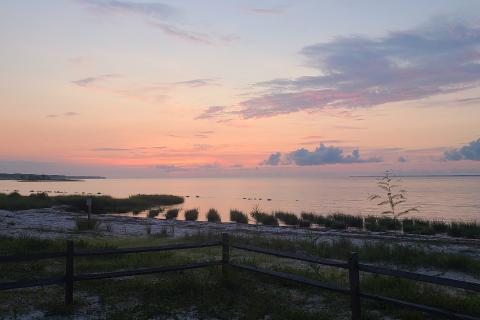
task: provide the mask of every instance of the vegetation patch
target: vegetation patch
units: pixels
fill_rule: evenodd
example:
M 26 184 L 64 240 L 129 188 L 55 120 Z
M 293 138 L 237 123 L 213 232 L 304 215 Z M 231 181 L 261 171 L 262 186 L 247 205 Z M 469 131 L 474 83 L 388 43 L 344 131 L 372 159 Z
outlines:
M 164 208 L 157 208 L 153 209 L 150 209 L 148 213 L 148 217 L 150 218 L 154 218 L 158 216 L 160 213 L 164 211 Z
M 246 214 L 245 214 L 241 211 L 235 209 L 231 209 L 233 210 L 230 210 L 230 221 L 239 223 L 248 224 L 248 218 Z
M 88 197 L 92 199 L 92 212 L 97 214 L 110 213 L 124 213 L 134 211 L 144 211 L 156 206 L 169 205 L 176 205 L 184 202 L 183 197 L 171 195 L 151 195 L 141 194 L 129 196 L 128 198 L 114 198 L 110 196 L 71 195 L 66 195 L 50 196 L 45 193 L 33 193 L 27 196 L 24 196 L 16 192 L 8 194 L 0 193 L 0 209 L 15 211 L 20 210 L 44 208 L 51 207 L 57 205 L 65 205 L 70 206 L 73 210 L 84 211 L 88 211 L 87 202 Z
M 196 221 L 198 218 L 199 213 L 198 209 L 190 209 L 185 211 L 185 220 L 190 221 Z
M 179 209 L 177 208 L 172 208 L 174 209 L 169 209 L 166 213 L 165 217 L 169 220 L 174 220 L 178 217 Z
M 270 214 L 260 211 L 259 208 L 254 208 L 250 214 L 250 216 L 254 219 L 256 224 L 270 225 L 277 226 L 278 226 L 278 221 L 274 214 Z
M 114 280 L 98 280 L 75 283 L 74 306 L 69 308 L 63 307 L 63 288 L 56 286 L 17 290 L 12 300 L 12 291 L 0 291 L 0 318 L 26 318 L 32 312 L 40 312 L 40 317 L 73 318 L 87 314 L 93 318 L 125 319 L 180 318 L 221 319 L 349 319 L 349 295 L 343 295 L 245 271 L 240 271 L 230 267 L 224 277 L 219 267 L 210 267 L 205 269 L 189 270 L 184 272 L 131 277 Z M 480 314 L 480 295 L 470 292 L 378 275 L 362 274 L 361 287 L 363 291 L 474 315 Z M 191 262 L 218 260 L 222 256 L 220 247 L 175 251 L 88 257 L 76 257 L 75 262 L 76 274 L 89 273 L 183 264 Z M 389 260 L 393 255 L 385 255 L 385 249 L 352 245 L 349 241 L 320 245 L 308 240 L 285 240 L 255 236 L 234 236 L 231 243 L 255 244 L 263 247 L 292 252 L 300 251 L 323 258 L 334 257 L 344 259 L 353 248 L 360 251 L 360 261 L 364 262 L 374 257 L 386 256 Z M 232 249 L 231 255 L 233 261 L 298 275 L 348 288 L 348 274 L 346 270 L 307 263 L 294 263 L 290 260 Z M 161 245 L 173 243 L 218 239 L 220 235 L 208 234 L 196 234 L 180 240 L 154 236 L 140 238 L 79 240 L 75 242 L 75 249 L 97 249 Z M 45 261 L 2 264 L 1 282 L 59 275 L 64 274 L 65 262 L 63 258 Z M 25 255 L 42 252 L 65 251 L 65 241 L 0 237 L 0 255 Z M 362 311 L 365 319 L 435 319 L 424 314 L 408 309 L 362 299 Z M 423 267 L 427 266 L 424 262 L 433 257 L 419 258 L 424 252 L 414 253 L 412 248 L 409 252 L 400 253 L 395 259 L 402 260 L 401 266 L 416 261 Z M 472 260 L 463 260 L 461 264 L 471 264 Z M 430 253 L 442 257 L 444 253 Z M 478 265 L 471 267 L 479 269 Z
M 221 218 L 217 210 L 212 208 L 207 212 L 206 218 L 207 217 L 208 222 L 221 222 Z
M 274 212 L 274 216 L 285 225 L 294 226 L 299 225 L 300 221 L 299 217 L 293 213 L 291 213 L 280 211 L 276 211 L 278 212 Z

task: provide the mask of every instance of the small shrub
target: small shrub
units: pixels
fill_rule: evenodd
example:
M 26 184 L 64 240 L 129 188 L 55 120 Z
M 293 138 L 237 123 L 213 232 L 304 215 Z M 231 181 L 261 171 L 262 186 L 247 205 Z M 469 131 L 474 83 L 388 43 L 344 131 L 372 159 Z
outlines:
M 212 208 L 207 212 L 207 220 L 210 222 L 221 222 L 221 220 L 220 215 L 219 215 L 217 210 Z
M 190 209 L 185 211 L 185 220 L 190 221 L 196 221 L 198 218 L 199 213 L 198 209 Z
M 178 217 L 179 209 L 177 208 L 173 208 L 175 209 L 169 209 L 166 213 L 165 217 L 169 220 L 173 220 L 177 218 Z
M 95 219 L 91 219 L 89 220 L 85 218 L 79 218 L 75 220 L 76 227 L 75 230 L 78 231 L 97 230 L 101 222 Z
M 233 210 L 230 210 L 230 221 L 231 221 L 239 223 L 248 224 L 248 219 L 247 215 L 240 211 L 235 209 L 231 209 Z

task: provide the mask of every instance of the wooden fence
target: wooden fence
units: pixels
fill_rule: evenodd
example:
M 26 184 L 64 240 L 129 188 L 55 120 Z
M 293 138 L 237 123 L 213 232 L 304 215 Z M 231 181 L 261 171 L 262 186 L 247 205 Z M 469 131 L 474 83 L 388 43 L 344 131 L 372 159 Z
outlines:
M 220 265 L 224 274 L 229 267 L 265 275 L 336 292 L 350 296 L 351 318 L 357 320 L 361 319 L 361 299 L 367 299 L 414 309 L 430 314 L 450 319 L 480 320 L 480 318 L 452 311 L 387 297 L 362 291 L 360 287 L 360 272 L 370 273 L 401 278 L 473 291 L 480 292 L 480 284 L 476 283 L 425 275 L 417 273 L 396 270 L 359 263 L 357 253 L 352 253 L 348 261 L 342 261 L 325 259 L 294 253 L 289 253 L 248 245 L 236 244 L 230 244 L 228 234 L 222 234 L 222 241 L 211 241 L 195 243 L 165 245 L 161 246 L 95 250 L 75 250 L 73 241 L 67 241 L 66 251 L 25 256 L 0 256 L 0 263 L 37 261 L 46 259 L 65 258 L 65 273 L 61 276 L 31 280 L 0 283 L 0 290 L 45 286 L 50 285 L 63 285 L 65 289 L 65 305 L 73 304 L 74 283 L 80 281 L 94 280 L 188 270 Z M 213 261 L 192 263 L 174 266 L 155 267 L 102 273 L 75 274 L 75 257 L 100 256 L 109 255 L 167 251 L 210 247 L 222 246 L 222 259 Z M 264 269 L 251 265 L 241 264 L 230 260 L 230 249 L 234 249 L 264 254 L 284 258 L 296 260 L 348 270 L 349 288 L 342 287 L 325 283 L 298 275 Z

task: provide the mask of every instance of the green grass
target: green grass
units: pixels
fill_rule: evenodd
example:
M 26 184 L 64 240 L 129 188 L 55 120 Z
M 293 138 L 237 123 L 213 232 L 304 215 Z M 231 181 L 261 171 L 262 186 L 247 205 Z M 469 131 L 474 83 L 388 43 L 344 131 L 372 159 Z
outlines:
M 198 218 L 199 213 L 198 209 L 188 209 L 190 210 L 185 210 L 185 220 L 190 221 L 196 221 Z
M 51 207 L 55 205 L 69 205 L 73 210 L 82 211 L 87 211 L 86 198 L 92 198 L 92 212 L 98 214 L 106 213 L 110 212 L 121 213 L 133 211 L 140 211 L 147 210 L 155 206 L 180 204 L 184 202 L 183 197 L 168 195 L 149 195 L 141 194 L 129 196 L 128 198 L 114 198 L 110 196 L 71 195 L 66 195 L 50 196 L 45 193 L 33 193 L 27 196 L 20 195 L 19 193 L 14 192 L 9 194 L 0 193 L 0 209 L 11 210 L 21 210 Z
M 310 291 L 299 288 L 278 286 L 278 283 L 268 278 L 262 279 L 250 274 L 231 270 L 225 279 L 217 266 L 210 268 L 174 273 L 109 280 L 79 282 L 75 284 L 74 307 L 66 309 L 63 305 L 63 288 L 54 286 L 50 287 L 11 291 L 0 291 L 0 318 L 15 318 L 27 313 L 30 308 L 40 310 L 50 317 L 70 317 L 78 313 L 100 318 L 121 319 L 182 318 L 218 318 L 222 319 L 234 317 L 257 319 L 268 317 L 274 319 L 333 319 L 335 305 L 329 303 L 315 310 L 301 305 L 302 301 L 313 296 L 318 297 L 318 301 L 323 300 L 320 296 L 328 293 L 318 292 L 312 295 Z M 167 265 L 176 265 L 196 261 L 220 259 L 220 247 L 155 253 L 130 254 L 76 258 L 75 267 L 76 273 L 104 272 L 125 269 Z M 10 268 L 2 268 L 0 282 L 29 278 L 34 274 L 38 277 L 64 273 L 64 263 L 62 259 L 54 259 L 47 262 L 37 263 L 19 263 L 11 264 Z M 0 238 L 0 254 L 26 254 L 40 251 L 45 252 L 64 250 L 65 242 L 61 240 L 48 240 Z M 170 239 L 152 237 L 144 238 L 100 241 L 102 240 L 75 241 L 75 249 L 155 245 L 173 243 Z M 86 297 L 98 298 L 98 303 L 93 302 Z M 281 303 L 280 307 L 270 308 L 274 303 Z M 174 240 L 175 244 L 186 240 Z
M 132 277 L 119 280 L 104 280 L 75 283 L 74 308 L 63 307 L 63 287 L 50 287 L 9 291 L 0 291 L 0 318 L 19 318 L 31 308 L 43 311 L 45 317 L 72 317 L 84 313 L 95 318 L 124 319 L 178 318 L 257 319 L 345 319 L 349 317 L 349 300 L 346 296 L 244 271 L 230 269 L 225 279 L 218 267 L 174 273 Z M 480 314 L 480 295 L 418 282 L 362 273 L 361 286 L 363 291 L 474 315 Z M 131 254 L 75 258 L 76 273 L 104 272 L 145 267 L 182 264 L 194 261 L 204 261 L 221 259 L 221 248 L 207 248 L 153 253 Z M 346 270 L 303 263 L 294 263 L 290 260 L 236 250 L 231 251 L 231 260 L 246 263 L 273 270 L 292 273 L 324 282 L 346 287 L 348 283 L 348 274 Z M 359 251 L 361 262 L 385 255 L 385 248 L 368 246 L 363 249 L 347 242 L 317 245 L 307 241 L 278 240 L 261 237 L 232 237 L 232 242 L 250 243 L 270 248 L 291 251 L 302 251 L 323 257 L 345 258 L 351 249 Z M 143 238 L 75 240 L 75 249 L 94 249 L 159 245 L 163 244 L 196 241 L 212 238 L 218 239 L 220 235 L 199 234 L 180 239 L 171 239 L 151 236 Z M 0 282 L 64 274 L 64 259 L 53 259 L 49 261 L 1 264 Z M 25 254 L 65 250 L 65 241 L 0 237 L 0 255 Z M 383 319 L 387 316 L 397 319 L 436 319 L 411 310 L 364 300 L 363 305 L 364 319 Z M 420 258 L 426 252 L 416 253 L 411 250 L 403 252 L 394 252 L 386 259 L 397 259 L 405 264 L 415 261 L 423 266 L 432 256 Z M 462 260 L 462 264 L 470 265 L 472 260 Z M 437 252 L 438 260 L 445 255 Z
M 208 222 L 221 222 L 221 218 L 217 210 L 212 208 L 207 212 L 206 218 L 207 217 Z

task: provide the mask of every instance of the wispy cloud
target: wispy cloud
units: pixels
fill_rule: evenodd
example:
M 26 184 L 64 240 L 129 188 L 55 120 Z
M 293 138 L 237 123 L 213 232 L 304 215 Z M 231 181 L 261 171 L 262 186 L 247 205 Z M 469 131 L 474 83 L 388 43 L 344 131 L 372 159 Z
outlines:
M 164 23 L 155 22 L 151 22 L 148 24 L 164 32 L 165 34 L 184 40 L 195 42 L 206 44 L 211 44 L 211 40 L 209 36 L 205 34 L 203 34 L 196 32 L 188 31 L 175 26 Z
M 174 7 L 166 4 L 155 2 L 140 2 L 116 0 L 76 0 L 79 2 L 85 4 L 90 11 L 97 14 L 103 14 L 123 16 L 132 14 L 159 20 L 165 20 L 178 12 Z
M 480 139 L 475 140 L 470 142 L 470 143 L 459 148 L 445 151 L 444 154 L 443 160 L 450 161 L 467 160 L 480 161 Z
M 174 82 L 171 84 L 176 85 L 191 87 L 202 87 L 209 86 L 218 85 L 215 81 L 214 79 L 204 78 L 202 79 L 195 79 L 183 81 Z
M 408 162 L 408 159 L 407 158 L 403 156 L 399 156 L 397 160 L 399 161 L 397 162 L 404 163 Z
M 224 115 L 227 108 L 226 106 L 211 106 L 205 110 L 199 115 L 195 118 L 198 119 L 207 119 L 219 117 Z
M 276 152 L 272 154 L 268 157 L 268 158 L 261 162 L 260 165 L 276 166 L 280 164 L 281 159 L 282 155 L 280 152 Z
M 480 103 L 480 97 L 476 97 L 472 98 L 468 98 L 454 100 L 456 101 L 454 102 L 466 104 L 475 103 Z
M 49 118 L 66 117 L 70 117 L 79 115 L 79 113 L 71 111 L 70 111 L 68 112 L 67 112 L 59 114 L 50 114 L 45 117 Z
M 238 38 L 236 35 L 227 35 L 212 33 L 201 33 L 197 31 L 192 31 L 190 27 L 180 26 L 178 15 L 181 13 L 179 9 L 168 4 L 157 2 L 138 2 L 130 0 L 76 0 L 81 4 L 85 5 L 86 9 L 93 14 L 104 16 L 111 16 L 120 18 L 133 16 L 142 20 L 145 24 L 158 30 L 169 36 L 188 41 L 205 44 L 210 44 L 214 42 L 230 42 Z
M 344 150 L 340 148 L 332 146 L 327 146 L 321 143 L 320 146 L 311 151 L 303 148 L 284 154 L 277 152 L 272 154 L 260 164 L 265 165 L 293 164 L 299 166 L 310 166 L 345 163 L 358 163 L 383 162 L 382 158 L 378 157 L 362 158 L 358 149 L 353 150 L 350 154 L 344 156 Z
M 93 76 L 80 79 L 72 81 L 72 83 L 79 86 L 84 87 L 92 86 L 109 79 L 121 77 L 117 74 L 100 74 L 102 75 Z
M 206 131 L 201 131 L 195 134 L 194 137 L 199 138 L 207 138 L 212 134 L 216 132 L 214 131 L 208 130 Z
M 247 9 L 247 11 L 254 14 L 265 15 L 279 15 L 285 13 L 290 6 L 286 4 L 282 4 L 284 5 L 279 5 L 268 7 L 251 7 Z
M 90 150 L 100 152 L 121 152 L 126 151 L 145 150 L 162 150 L 167 148 L 163 146 L 154 146 L 152 147 L 134 147 L 130 148 L 110 147 L 98 147 Z
M 254 87 L 262 89 L 261 93 L 238 103 L 235 108 L 218 113 L 217 116 L 236 115 L 242 118 L 261 118 L 302 111 L 320 111 L 335 108 L 344 110 L 371 107 L 387 103 L 420 99 L 441 94 L 455 92 L 478 86 L 480 79 L 480 26 L 460 20 L 451 20 L 437 18 L 422 26 L 409 30 L 390 33 L 383 37 L 373 39 L 360 36 L 353 36 L 338 38 L 329 42 L 311 45 L 302 49 L 301 53 L 306 60 L 308 65 L 318 71 L 318 75 L 301 77 L 293 79 L 278 79 L 257 83 Z

